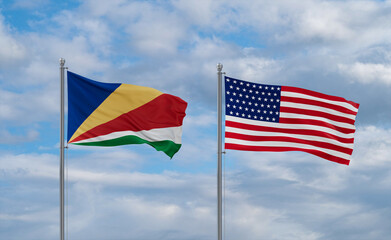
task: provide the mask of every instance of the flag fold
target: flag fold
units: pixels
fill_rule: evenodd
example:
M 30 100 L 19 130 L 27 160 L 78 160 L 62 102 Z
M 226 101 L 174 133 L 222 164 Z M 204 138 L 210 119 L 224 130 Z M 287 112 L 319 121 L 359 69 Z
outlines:
M 167 155 L 172 158 L 181 146 L 182 127 L 183 119 L 186 114 L 187 103 L 180 98 L 172 95 L 163 93 L 155 89 L 128 84 L 114 83 L 107 83 L 97 82 L 68 71 L 68 143 L 80 145 L 95 146 L 115 146 L 129 144 L 140 144 L 145 143 L 150 145 L 159 151 L 163 151 Z
M 353 149 L 355 126 L 355 120 L 359 104 L 342 98 L 295 87 L 259 84 L 232 78 L 225 76 L 225 99 L 226 103 L 225 136 L 225 149 L 252 151 L 270 151 L 274 152 L 297 151 L 303 151 L 337 163 L 349 165 Z

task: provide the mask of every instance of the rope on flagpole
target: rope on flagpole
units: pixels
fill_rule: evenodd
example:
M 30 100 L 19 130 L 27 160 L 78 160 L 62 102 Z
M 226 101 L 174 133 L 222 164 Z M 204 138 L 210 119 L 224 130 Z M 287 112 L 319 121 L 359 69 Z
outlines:
M 60 240 L 64 240 L 64 147 L 64 114 L 65 116 L 64 103 L 65 96 L 64 89 L 64 81 L 65 59 L 61 58 L 59 59 L 60 67 L 60 158 L 59 175 L 60 185 L 59 183 L 60 197 L 59 201 L 60 203 Z
M 218 143 L 217 158 L 217 239 L 222 240 L 222 155 L 222 100 L 222 71 L 223 65 L 220 63 L 218 63 L 217 66 L 218 85 L 217 104 L 218 120 L 217 118 L 218 123 L 217 136 Z
M 65 146 L 65 169 L 66 173 L 65 180 L 66 198 L 65 203 L 65 218 L 66 220 L 65 225 L 66 223 L 65 232 L 66 240 L 68 240 L 69 234 L 69 230 L 68 225 L 69 227 L 69 221 L 68 209 L 69 195 L 68 191 L 69 185 L 68 166 L 68 146 L 69 145 Z
M 226 160 L 225 151 L 221 153 L 223 153 L 223 160 L 224 164 L 223 171 L 223 207 L 224 205 L 223 214 L 223 232 L 224 240 L 226 239 Z

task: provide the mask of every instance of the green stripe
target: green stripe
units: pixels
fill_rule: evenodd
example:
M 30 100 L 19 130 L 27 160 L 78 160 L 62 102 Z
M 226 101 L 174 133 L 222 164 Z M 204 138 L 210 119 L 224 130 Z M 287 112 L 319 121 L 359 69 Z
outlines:
M 107 147 L 124 145 L 131 144 L 144 144 L 144 143 L 148 144 L 153 147 L 158 151 L 162 151 L 167 154 L 171 159 L 177 151 L 178 152 L 181 146 L 181 144 L 177 144 L 172 141 L 168 140 L 154 142 L 150 142 L 140 138 L 136 136 L 124 136 L 119 138 L 101 141 L 96 142 L 76 143 L 71 143 L 76 145 L 95 146 L 103 146 Z

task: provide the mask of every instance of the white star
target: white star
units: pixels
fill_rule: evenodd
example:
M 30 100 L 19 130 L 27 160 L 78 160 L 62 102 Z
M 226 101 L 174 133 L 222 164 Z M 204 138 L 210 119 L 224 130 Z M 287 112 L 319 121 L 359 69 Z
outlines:
M 252 105 L 252 103 L 250 102 L 247 104 Z
M 254 84 L 253 87 L 254 88 L 257 86 Z
M 229 91 L 226 92 L 228 96 L 230 93 Z
M 248 87 L 251 85 L 248 83 L 245 85 Z
M 227 104 L 228 109 L 230 106 L 230 104 Z
M 268 88 L 268 86 L 265 86 L 266 91 Z
M 256 110 L 252 109 L 251 108 L 251 112 L 254 112 Z
M 248 108 L 246 106 L 245 111 L 248 111 Z
M 243 85 L 243 82 L 240 82 L 240 85 Z
M 272 98 L 269 100 L 272 102 L 275 100 Z
M 236 105 L 233 105 L 233 108 L 236 109 Z
M 237 117 L 239 114 L 237 111 L 236 113 Z
M 263 95 L 265 95 L 265 92 L 260 93 Z
M 238 87 L 235 88 L 238 90 L 240 90 L 240 88 Z
M 230 88 L 233 89 L 233 87 L 234 86 L 230 85 Z
M 267 108 L 270 108 L 270 105 L 268 103 Z
M 243 107 L 239 106 L 239 109 L 242 110 L 242 108 Z
M 228 82 L 230 82 L 230 79 L 228 78 L 225 80 Z
M 280 90 L 280 87 L 278 87 L 277 90 Z
M 271 87 L 271 90 L 274 90 L 274 87 Z
M 253 104 L 256 106 L 258 106 L 258 103 Z
M 241 102 L 244 104 L 247 102 L 243 101 Z
M 254 92 L 257 94 L 259 94 L 259 91 Z
M 251 118 L 251 115 L 248 115 L 248 118 Z
M 236 96 L 236 94 L 237 93 L 233 92 L 233 95 Z
M 237 81 L 236 80 L 233 81 L 236 85 Z
M 269 117 L 267 117 L 266 120 L 269 120 Z
M 230 115 L 234 114 L 232 113 L 234 112 L 230 111 Z
M 230 99 L 231 103 L 233 100 L 231 97 Z
M 245 115 L 243 112 L 242 116 L 244 117 Z
M 249 98 L 249 96 L 247 95 L 244 97 Z

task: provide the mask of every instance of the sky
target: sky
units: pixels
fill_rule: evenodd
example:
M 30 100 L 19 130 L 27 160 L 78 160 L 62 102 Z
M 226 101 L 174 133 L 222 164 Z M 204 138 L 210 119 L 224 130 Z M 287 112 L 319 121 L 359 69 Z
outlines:
M 56 1 L 44 0 L 0 0 L 0 239 L 15 240 L 59 239 L 59 135 L 60 107 L 59 58 L 65 58 L 68 70 L 97 81 L 127 83 L 151 87 L 180 97 L 189 103 L 183 125 L 182 149 L 171 159 L 147 145 L 131 145 L 109 148 L 70 146 L 66 152 L 67 201 L 67 237 L 73 240 L 196 240 L 217 239 L 217 75 L 216 64 L 222 63 L 227 76 L 259 83 L 295 86 L 345 98 L 360 104 L 356 125 L 354 149 L 350 166 L 340 165 L 303 152 L 278 153 L 227 151 L 224 157 L 225 239 L 270 240 L 347 240 L 388 239 L 391 234 L 391 44 L 391 1 L 303 0 L 299 1 L 235 0 L 169 0 L 165 1 L 85 0 Z

